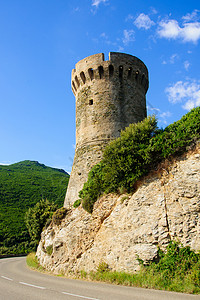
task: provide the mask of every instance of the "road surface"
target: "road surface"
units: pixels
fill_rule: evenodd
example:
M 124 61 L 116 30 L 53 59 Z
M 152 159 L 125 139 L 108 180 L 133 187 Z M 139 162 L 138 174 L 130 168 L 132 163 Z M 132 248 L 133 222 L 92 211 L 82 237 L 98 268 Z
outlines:
M 85 281 L 68 279 L 45 274 L 30 270 L 26 266 L 26 258 L 24 257 L 12 258 L 0 259 L 0 300 L 55 300 L 109 300 L 186 300 L 192 300 L 200 299 L 200 296 L 153 290 L 139 288 L 127 287 Z

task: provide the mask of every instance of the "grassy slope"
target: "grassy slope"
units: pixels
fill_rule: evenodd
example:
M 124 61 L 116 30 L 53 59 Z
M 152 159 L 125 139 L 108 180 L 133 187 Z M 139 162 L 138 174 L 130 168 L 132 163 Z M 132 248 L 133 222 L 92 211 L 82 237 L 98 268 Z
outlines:
M 28 208 L 34 206 L 40 199 L 47 199 L 56 203 L 60 208 L 63 204 L 64 198 L 69 178 L 69 175 L 63 170 L 48 167 L 35 161 L 23 161 L 18 163 L 7 166 L 0 165 L 0 253 L 19 253 L 28 250 L 29 246 L 29 237 L 24 221 L 24 215 Z

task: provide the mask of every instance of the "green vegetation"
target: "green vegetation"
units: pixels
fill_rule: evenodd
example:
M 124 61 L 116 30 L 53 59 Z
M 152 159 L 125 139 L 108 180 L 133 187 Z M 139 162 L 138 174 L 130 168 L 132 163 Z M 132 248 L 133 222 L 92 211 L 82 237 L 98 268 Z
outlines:
M 46 251 L 49 256 L 53 253 L 53 245 L 50 245 L 46 247 Z
M 163 159 L 168 158 L 172 155 L 184 153 L 185 149 L 200 138 L 200 107 L 197 107 L 184 116 L 178 121 L 170 125 L 163 130 L 157 128 L 157 122 L 154 116 L 150 116 L 140 123 L 132 124 L 122 132 L 120 137 L 111 142 L 106 148 L 104 152 L 102 161 L 91 169 L 88 176 L 88 180 L 84 185 L 83 189 L 80 191 L 79 196 L 82 200 L 82 205 L 85 210 L 91 213 L 93 209 L 93 205 L 100 195 L 104 193 L 124 191 L 130 192 L 134 191 L 135 184 L 140 178 L 146 174 Z
M 166 253 L 160 250 L 157 252 L 159 253 L 158 262 L 151 262 L 150 261 L 148 265 L 144 265 L 141 260 L 139 260 L 141 264 L 141 270 L 135 273 L 114 272 L 104 269 L 98 268 L 96 272 L 91 272 L 88 274 L 84 272 L 81 273 L 81 276 L 95 280 L 118 284 L 124 285 L 141 287 L 159 289 L 171 291 L 181 292 L 188 293 L 200 293 L 200 253 L 197 254 L 188 247 L 181 246 L 176 242 L 172 242 L 168 245 Z
M 67 212 L 67 209 L 63 207 L 60 208 L 54 212 L 52 219 L 53 223 L 58 226 L 59 225 L 61 224 L 62 220 L 66 216 Z
M 36 243 L 31 238 L 25 224 L 24 217 L 29 208 L 33 208 L 37 202 L 43 199 L 48 199 L 49 203 L 61 207 L 63 204 L 64 199 L 69 178 L 69 175 L 63 170 L 48 167 L 35 161 L 25 161 L 7 166 L 0 165 L 0 254 L 14 254 L 27 253 L 34 249 Z
M 32 252 L 28 254 L 26 258 L 26 262 L 28 267 L 34 270 L 43 271 L 45 270 L 39 263 L 35 252 Z
M 174 241 L 169 243 L 165 253 L 158 248 L 158 256 L 156 262 L 151 261 L 146 264 L 144 264 L 142 260 L 138 258 L 140 265 L 140 271 L 133 273 L 111 271 L 107 263 L 102 261 L 97 268 L 97 271 L 87 272 L 83 270 L 78 274 L 73 274 L 78 278 L 85 278 L 90 280 L 107 282 L 119 285 L 131 286 L 147 288 L 151 288 L 172 291 L 196 294 L 200 294 L 200 253 L 196 253 L 188 247 L 184 247 L 177 242 Z M 34 253 L 27 257 L 27 263 L 30 267 L 41 271 L 45 270 L 40 266 Z
M 81 199 L 78 199 L 74 202 L 73 207 L 75 208 L 79 207 L 81 203 Z
M 28 209 L 28 210 L 25 214 L 25 223 L 32 241 L 32 245 L 36 248 L 40 240 L 42 229 L 43 231 L 44 227 L 48 220 L 51 220 L 53 213 L 57 208 L 57 205 L 49 202 L 48 200 L 43 200 L 43 199 L 36 203 L 37 204 L 33 207 Z

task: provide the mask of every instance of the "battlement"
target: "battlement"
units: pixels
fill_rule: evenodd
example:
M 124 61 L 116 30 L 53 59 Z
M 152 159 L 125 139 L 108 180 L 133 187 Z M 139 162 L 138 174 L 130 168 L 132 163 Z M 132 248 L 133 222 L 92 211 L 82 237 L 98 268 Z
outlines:
M 72 90 L 75 96 L 76 96 L 79 91 L 87 85 L 93 84 L 97 80 L 102 80 L 104 79 L 112 81 L 117 79 L 120 81 L 126 81 L 126 83 L 135 81 L 137 85 L 144 89 L 145 93 L 148 89 L 149 82 L 148 79 L 148 71 L 145 65 L 141 60 L 134 56 L 122 53 L 114 52 L 109 52 L 109 60 L 105 61 L 103 53 L 92 55 L 82 60 L 77 63 L 75 69 L 72 70 Z

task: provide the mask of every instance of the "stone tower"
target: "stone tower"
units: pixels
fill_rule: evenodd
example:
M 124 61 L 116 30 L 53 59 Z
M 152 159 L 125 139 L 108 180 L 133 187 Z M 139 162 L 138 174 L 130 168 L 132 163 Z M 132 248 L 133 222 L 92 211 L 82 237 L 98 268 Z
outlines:
M 148 70 L 144 63 L 136 57 L 127 54 L 115 52 L 109 53 L 109 60 L 105 62 L 103 53 L 90 56 L 80 61 L 76 64 L 76 68 L 72 70 L 72 89 L 76 99 L 76 148 L 74 160 L 64 205 L 66 207 L 70 206 L 79 198 L 78 194 L 87 180 L 88 173 L 93 166 L 101 160 L 103 151 L 107 143 L 120 135 L 121 130 L 133 123 L 143 120 L 146 116 L 146 94 L 148 87 Z

